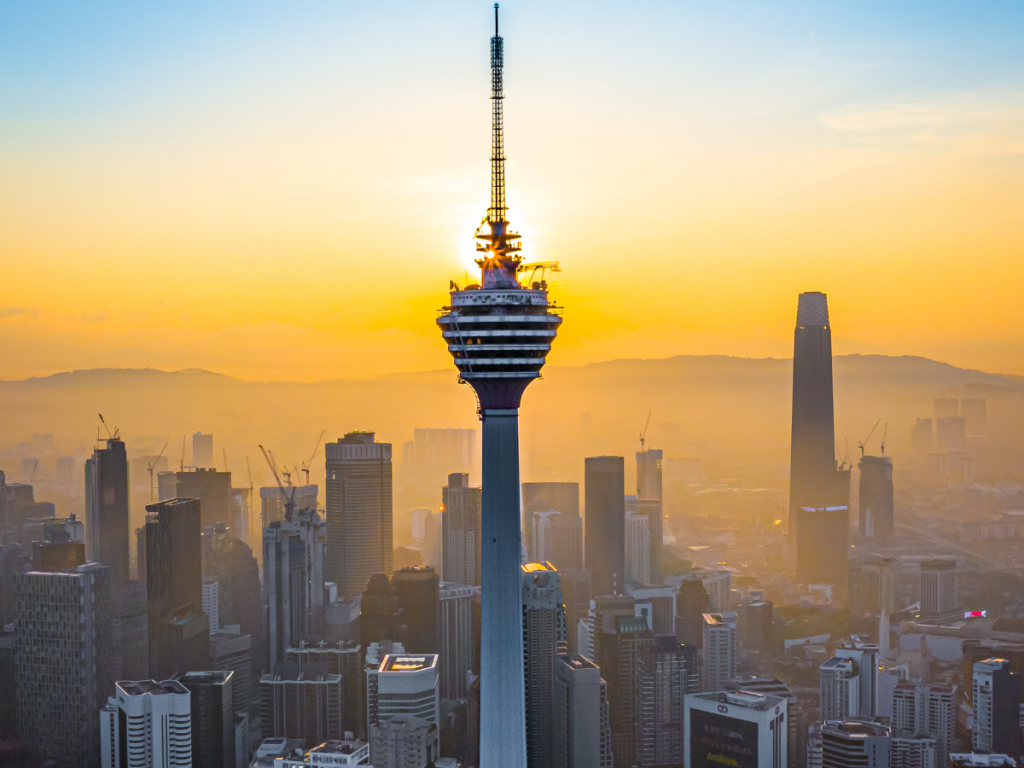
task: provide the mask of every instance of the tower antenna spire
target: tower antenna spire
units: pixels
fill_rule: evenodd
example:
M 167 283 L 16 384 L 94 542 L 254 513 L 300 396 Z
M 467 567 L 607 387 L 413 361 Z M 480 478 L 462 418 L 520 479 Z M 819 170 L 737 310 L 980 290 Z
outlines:
M 503 40 L 499 34 L 499 5 L 495 2 L 495 33 L 491 40 L 492 100 L 492 153 L 491 158 L 492 176 L 491 204 L 488 210 L 488 221 L 491 225 L 507 223 L 507 208 L 505 203 L 504 150 L 503 126 Z

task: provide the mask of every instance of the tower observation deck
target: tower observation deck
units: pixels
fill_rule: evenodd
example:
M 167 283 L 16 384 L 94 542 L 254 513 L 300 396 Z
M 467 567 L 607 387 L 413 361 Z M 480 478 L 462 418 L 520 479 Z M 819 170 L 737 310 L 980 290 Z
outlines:
M 480 768 L 526 768 L 526 734 L 520 560 L 520 539 L 518 409 L 525 389 L 540 373 L 562 320 L 557 307 L 549 301 L 543 269 L 558 270 L 557 264 L 524 264 L 520 255 L 521 237 L 509 229 L 505 199 L 503 116 L 503 41 L 498 32 L 498 7 L 495 3 L 495 35 L 491 38 L 492 108 L 491 202 L 475 236 L 481 282 L 462 286 L 450 283 L 450 303 L 441 309 L 437 321 L 458 370 L 460 383 L 470 384 L 477 395 L 482 426 L 481 598 L 481 663 Z M 541 269 L 541 280 L 532 280 Z

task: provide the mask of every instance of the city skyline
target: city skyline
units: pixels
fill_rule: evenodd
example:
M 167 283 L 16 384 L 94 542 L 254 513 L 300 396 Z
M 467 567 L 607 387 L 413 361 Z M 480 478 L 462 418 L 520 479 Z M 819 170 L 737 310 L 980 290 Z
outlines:
M 1015 295 L 1020 251 L 1015 226 L 1024 130 L 1023 59 L 1013 34 L 1023 11 L 1009 2 L 976 9 L 941 3 L 923 13 L 874 5 L 816 10 L 794 2 L 730 12 L 688 4 L 651 3 L 631 8 L 513 5 L 506 9 L 514 71 L 507 88 L 521 106 L 509 117 L 510 201 L 531 260 L 560 260 L 565 271 L 550 282 L 574 316 L 551 364 L 690 353 L 785 357 L 793 294 L 809 289 L 830 293 L 834 321 L 844 330 L 835 352 L 914 353 L 999 373 L 1024 373 Z M 487 194 L 485 73 L 477 66 L 487 52 L 473 32 L 485 24 L 490 4 L 452 3 L 428 8 L 398 3 L 366 10 L 314 4 L 303 10 L 212 10 L 70 9 L 57 17 L 29 7 L 4 11 L 0 88 L 8 107 L 0 138 L 5 173 L 0 194 L 11 214 L 0 236 L 13 291 L 0 310 L 0 350 L 8 357 L 6 379 L 84 367 L 201 367 L 254 380 L 308 380 L 444 368 L 427 316 L 443 302 L 438 283 L 472 268 L 471 230 Z M 287 363 L 256 353 L 278 345 L 293 351 Z

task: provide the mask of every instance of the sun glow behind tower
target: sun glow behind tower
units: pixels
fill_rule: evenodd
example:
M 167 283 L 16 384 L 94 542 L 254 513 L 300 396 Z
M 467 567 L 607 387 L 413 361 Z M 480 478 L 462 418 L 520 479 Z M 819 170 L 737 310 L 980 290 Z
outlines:
M 481 609 L 481 701 L 480 768 L 526 768 L 526 738 L 520 559 L 520 544 L 518 410 L 523 392 L 538 377 L 561 320 L 547 293 L 543 269 L 557 269 L 557 264 L 525 265 L 520 257 L 520 236 L 509 229 L 505 196 L 505 165 L 503 131 L 503 41 L 498 32 L 498 8 L 495 4 L 495 35 L 491 38 L 492 112 L 491 198 L 486 215 L 475 234 L 481 278 L 479 283 L 460 286 L 451 282 L 450 304 L 442 309 L 437 321 L 459 372 L 459 382 L 470 384 L 476 392 L 482 424 Z M 521 275 L 529 275 L 529 285 L 520 283 Z

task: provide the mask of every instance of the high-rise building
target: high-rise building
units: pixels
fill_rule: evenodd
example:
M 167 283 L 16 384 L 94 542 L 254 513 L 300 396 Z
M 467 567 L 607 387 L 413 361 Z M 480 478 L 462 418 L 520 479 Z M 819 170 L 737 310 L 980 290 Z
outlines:
M 635 763 L 641 768 L 682 765 L 685 758 L 683 704 L 686 695 L 699 692 L 699 660 L 696 647 L 683 645 L 672 635 L 657 635 L 653 645 L 643 651 L 637 659 L 636 672 L 636 729 Z
M 436 513 L 427 508 L 412 509 L 412 535 L 413 545 L 423 551 L 423 564 L 430 565 L 443 574 L 443 532 L 442 513 Z
M 168 679 L 181 672 L 206 668 L 209 658 L 209 618 L 202 610 L 202 588 L 200 504 L 197 499 L 171 499 L 146 506 L 146 552 L 150 671 L 154 678 Z
M 555 657 L 552 705 L 552 765 L 556 768 L 612 768 L 611 729 L 608 723 L 607 685 L 601 678 L 601 670 L 588 658 L 575 653 L 564 653 Z
M 100 713 L 100 754 L 102 768 L 193 768 L 192 720 L 190 692 L 178 680 L 167 680 L 159 683 L 151 680 L 117 682 L 114 695 Z
M 524 390 L 539 374 L 562 319 L 549 299 L 543 275 L 528 286 L 520 284 L 520 237 L 509 229 L 505 201 L 502 115 L 504 99 L 502 90 L 503 42 L 497 31 L 497 12 L 495 8 L 495 34 L 491 39 L 493 127 L 492 134 L 492 196 L 485 223 L 476 232 L 481 282 L 463 287 L 451 282 L 450 303 L 436 318 L 462 380 L 468 382 L 477 394 L 482 425 L 481 586 L 480 765 L 522 768 L 526 765 L 524 675 L 522 660 L 521 565 L 518 411 Z M 446 569 L 444 579 L 453 580 Z
M 274 522 L 286 520 L 286 501 L 279 486 L 261 487 L 259 491 L 261 507 L 261 528 L 264 529 L 268 527 Z M 317 510 L 318 496 L 318 485 L 306 485 L 304 486 L 294 486 L 288 489 L 288 496 L 294 510 Z
M 624 461 L 622 457 L 603 456 L 585 458 L 585 553 L 587 569 L 591 572 L 593 594 L 601 595 L 625 592 L 625 551 L 624 536 L 625 524 Z
M 438 657 L 433 654 L 409 654 L 402 652 L 391 652 L 383 657 L 373 677 L 368 677 L 367 692 L 367 721 L 370 726 L 386 721 L 397 715 L 412 714 L 436 726 L 440 723 L 440 714 L 438 688 Z
M 933 402 L 934 415 L 936 419 L 941 418 L 956 418 L 959 416 L 958 401 L 956 398 L 935 398 Z
M 703 648 L 703 615 L 711 610 L 708 592 L 703 582 L 696 573 L 691 573 L 680 576 L 676 598 L 675 633 L 678 639 L 685 644 Z
M 249 488 L 231 488 L 230 494 L 231 516 L 230 526 L 233 535 L 242 542 L 248 544 L 250 540 L 251 515 L 252 505 L 251 492 Z
M 819 671 L 819 712 L 822 720 L 842 720 L 860 718 L 861 708 L 859 665 L 852 658 L 841 658 L 833 657 L 821 665 Z
M 583 522 L 579 512 L 579 484 L 574 482 L 538 482 L 522 484 L 523 525 L 524 541 L 528 560 L 532 562 L 551 562 L 561 573 L 583 569 Z
M 331 644 L 322 641 L 315 644 L 302 643 L 286 652 L 286 662 L 295 664 L 300 674 L 308 669 L 316 675 L 325 670 L 327 674 L 335 674 L 341 676 L 343 705 L 342 724 L 344 731 L 353 733 L 361 738 L 365 737 L 366 724 L 365 717 L 365 685 L 366 677 L 363 666 L 363 649 L 359 644 L 343 641 Z
M 405 628 L 404 645 L 411 653 L 424 654 L 438 654 L 440 650 L 440 599 L 439 595 L 440 583 L 437 575 L 433 568 L 426 566 L 416 566 L 395 572 L 392 582 Z
M 179 676 L 178 680 L 191 694 L 192 742 L 192 768 L 235 768 L 236 763 L 235 738 L 235 713 L 233 687 L 233 671 L 191 671 Z
M 686 695 L 684 701 L 684 720 L 685 768 L 719 768 L 723 765 L 754 766 L 761 768 L 784 768 L 787 764 L 788 744 L 786 700 L 775 696 L 743 691 L 721 691 Z
M 373 643 L 389 640 L 400 640 L 404 634 L 404 629 L 400 621 L 400 611 L 397 593 L 390 579 L 385 574 L 381 573 L 371 577 L 361 598 L 360 640 L 363 647 L 367 648 Z
M 273 522 L 263 532 L 263 592 L 267 613 L 268 650 L 271 668 L 284 660 L 285 651 L 302 640 L 309 640 L 321 633 L 323 625 L 324 565 L 325 527 L 318 513 L 308 510 L 292 512 L 290 519 Z
M 874 719 L 877 715 L 879 679 L 879 663 L 880 648 L 875 644 L 855 638 L 849 643 L 844 643 L 835 649 L 835 658 L 840 659 L 849 659 L 855 663 L 858 678 L 859 694 L 858 711 L 847 716 L 857 717 L 868 720 Z
M 212 526 L 221 523 L 227 526 L 231 525 L 233 520 L 231 505 L 231 472 L 220 472 L 213 468 L 197 468 L 193 471 L 179 471 L 176 475 L 176 488 L 175 493 L 178 498 L 191 498 L 200 500 L 201 527 Z
M 410 481 L 418 485 L 428 485 L 434 487 L 450 472 L 469 472 L 474 468 L 476 459 L 476 430 L 457 428 L 415 428 L 414 433 L 414 440 L 403 444 L 402 465 L 402 472 Z
M 208 615 L 211 633 L 218 632 L 220 627 L 219 606 L 219 592 L 218 587 L 220 583 L 215 579 L 204 577 L 202 583 L 202 611 Z
M 661 566 L 661 552 L 663 545 L 663 491 L 662 470 L 663 452 L 659 450 L 647 450 L 636 453 L 637 467 L 637 488 L 638 506 L 637 513 L 649 518 L 648 527 L 650 534 L 650 583 L 661 583 L 663 576 Z
M 863 720 L 830 721 L 821 728 L 821 745 L 822 765 L 831 768 L 887 768 L 890 764 L 891 735 L 889 727 Z
M 920 581 L 920 589 L 921 599 L 920 604 L 922 616 L 932 616 L 954 611 L 958 608 L 958 598 L 956 560 L 930 560 L 921 562 Z
M 440 757 L 440 742 L 438 725 L 410 714 L 398 714 L 386 721 L 375 723 L 370 726 L 369 758 L 374 768 L 420 768 L 433 764 Z
M 325 580 L 337 584 L 339 594 L 347 601 L 362 593 L 372 575 L 382 572 L 390 577 L 393 572 L 392 474 L 392 444 L 375 442 L 374 432 L 350 432 L 336 442 L 326 444 L 326 502 L 327 550 L 330 554 L 325 569 Z
M 440 641 L 439 677 L 440 697 L 442 701 L 467 698 L 467 675 L 474 667 L 473 620 L 473 596 L 479 593 L 479 588 L 445 582 L 441 582 L 439 590 Z
M 703 615 L 703 672 L 702 691 L 712 692 L 725 690 L 728 682 L 735 677 L 738 659 L 737 613 L 733 612 L 707 613 Z
M 963 452 L 966 447 L 966 426 L 965 419 L 958 417 L 936 418 L 936 448 L 942 452 Z
M 948 763 L 938 763 L 937 758 L 936 739 L 926 734 L 917 734 L 911 731 L 902 731 L 892 727 L 890 739 L 890 768 L 937 768 Z
M 1006 754 L 1016 759 L 1021 756 L 1021 735 L 1019 723 L 1020 677 L 1011 670 L 1009 660 L 997 658 L 990 658 L 973 664 L 972 697 L 974 720 L 972 735 L 973 751 L 986 751 Z
M 611 736 L 607 712 L 606 684 L 601 678 L 601 670 L 586 657 L 576 654 L 561 654 L 555 657 L 554 667 L 552 709 L 552 765 L 556 768 L 612 768 Z
M 797 580 L 806 583 L 845 584 L 849 493 L 849 470 L 836 468 L 835 453 L 831 334 L 826 296 L 821 292 L 802 293 L 799 298 L 794 343 L 790 492 L 790 532 L 797 544 Z
M 738 629 L 740 646 L 747 650 L 765 654 L 769 654 L 773 651 L 774 631 L 774 606 L 772 602 L 759 600 L 754 602 L 747 602 L 740 606 L 738 613 Z
M 110 567 L 112 587 L 118 590 L 129 578 L 130 556 L 129 484 L 128 464 L 125 443 L 115 437 L 106 441 L 106 449 L 97 448 L 86 464 L 86 556 L 88 561 L 102 564 Z
M 892 458 L 883 456 L 863 456 L 859 463 L 860 474 L 859 489 L 859 533 L 862 538 L 869 539 L 886 540 L 892 537 L 894 521 L 894 499 Z
M 259 681 L 261 729 L 264 738 L 302 739 L 307 745 L 342 739 L 346 736 L 343 724 L 343 689 L 341 675 L 328 673 L 321 667 L 309 666 L 299 672 L 296 664 L 279 664 L 273 674 L 264 674 Z
M 878 614 L 885 610 L 889 615 L 897 611 L 895 586 L 896 582 L 892 559 L 875 555 L 853 564 L 852 569 L 851 594 L 851 607 L 854 612 L 865 614 Z
M 635 729 L 637 681 L 635 672 L 638 660 L 643 652 L 654 644 L 654 635 L 644 618 L 634 615 L 617 615 L 610 621 L 602 621 L 596 637 L 602 674 L 607 684 L 614 765 L 631 765 L 635 755 L 636 733 Z
M 255 712 L 256 706 L 253 688 L 252 661 L 252 644 L 250 635 L 240 635 L 226 630 L 210 634 L 210 670 L 223 673 L 232 672 L 233 712 Z
M 214 467 L 213 435 L 200 432 L 195 432 L 193 436 L 192 465 L 197 468 L 210 468 Z
M 448 475 L 448 484 L 442 489 L 442 572 L 446 581 L 474 586 L 480 585 L 481 511 L 482 489 L 469 486 L 469 476 L 465 473 L 456 473 Z
M 627 587 L 632 584 L 651 584 L 651 562 L 652 538 L 649 523 L 649 517 L 632 511 L 627 511 L 625 526 L 625 557 L 626 579 L 624 583 Z
M 565 613 L 558 571 L 549 563 L 531 563 L 522 566 L 523 644 L 524 648 L 527 743 L 527 765 L 531 768 L 550 768 L 552 761 L 552 686 L 555 656 L 567 652 L 568 639 Z
M 41 759 L 51 759 L 61 765 L 95 768 L 100 762 L 99 713 L 112 686 L 108 671 L 111 600 L 110 572 L 107 566 L 89 562 L 61 572 L 30 571 L 15 574 L 15 680 L 18 733 L 20 740 Z
M 965 433 L 968 438 L 985 436 L 987 432 L 987 423 L 986 400 L 982 398 L 961 398 L 960 403 L 960 416 L 964 418 L 965 424 Z
M 931 418 L 918 418 L 911 430 L 911 445 L 913 453 L 921 455 L 932 452 L 933 442 L 933 423 Z
M 806 743 L 808 730 L 806 721 L 801 718 L 801 708 L 796 695 L 787 684 L 778 679 L 754 677 L 736 678 L 728 684 L 727 690 L 736 691 L 745 691 L 773 696 L 781 699 L 787 704 L 787 714 L 786 718 L 788 763 L 788 768 L 803 768 L 807 754 Z
M 956 727 L 956 689 L 947 686 L 912 683 L 908 681 L 899 681 L 892 694 L 891 723 L 894 733 L 924 734 L 934 739 L 935 766 L 946 766 L 953 746 Z
M 113 614 L 111 619 L 110 652 L 109 658 L 111 675 L 114 680 L 141 680 L 148 674 L 149 664 L 147 591 L 145 582 L 131 580 L 127 582 L 118 590 L 113 590 Z

